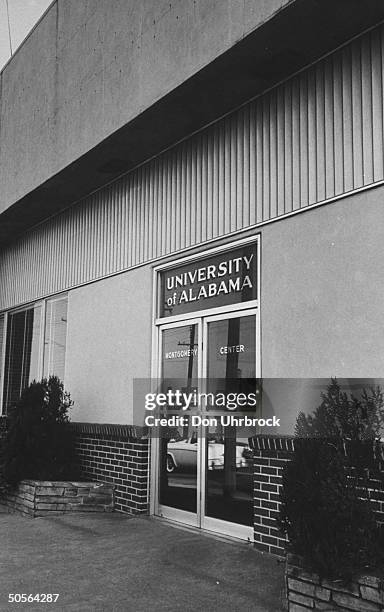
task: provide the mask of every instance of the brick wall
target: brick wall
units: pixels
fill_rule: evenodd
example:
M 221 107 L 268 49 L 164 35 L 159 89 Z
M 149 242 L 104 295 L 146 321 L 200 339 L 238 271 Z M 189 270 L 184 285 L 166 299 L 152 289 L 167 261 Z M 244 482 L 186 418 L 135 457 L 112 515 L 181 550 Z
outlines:
M 354 475 L 352 478 L 361 498 L 370 500 L 372 506 L 376 516 L 377 522 L 380 524 L 384 524 L 384 472 L 380 476 L 372 477 L 359 478 Z
M 76 433 L 76 452 L 82 478 L 115 484 L 115 510 L 136 514 L 148 512 L 149 503 L 148 488 L 149 443 L 144 431 L 140 428 L 130 426 L 81 423 L 73 423 L 72 426 Z
M 279 530 L 276 523 L 280 504 L 280 490 L 282 483 L 282 473 L 293 449 L 293 442 L 291 438 L 256 436 L 252 441 L 254 452 L 254 531 L 255 547 L 263 551 L 283 556 L 285 552 L 285 537 Z
M 280 489 L 282 485 L 282 473 L 285 465 L 289 461 L 294 448 L 294 438 L 290 437 L 256 436 L 251 440 L 254 456 L 254 531 L 255 547 L 263 551 L 283 556 L 285 552 L 285 537 L 279 530 L 276 523 L 280 505 Z M 359 479 L 357 483 L 362 497 L 369 497 L 379 523 L 384 523 L 384 473 L 382 478 L 376 477 L 365 479 Z

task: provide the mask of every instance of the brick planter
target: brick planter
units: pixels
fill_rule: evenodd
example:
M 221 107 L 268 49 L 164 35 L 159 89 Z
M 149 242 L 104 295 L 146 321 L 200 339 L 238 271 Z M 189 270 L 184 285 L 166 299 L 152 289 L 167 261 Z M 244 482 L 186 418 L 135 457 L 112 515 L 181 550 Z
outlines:
M 288 605 L 288 612 L 304 612 L 308 610 L 313 610 L 355 612 L 384 612 L 384 579 L 373 575 L 362 575 L 347 585 L 339 581 L 320 579 L 318 575 L 304 571 L 300 558 L 293 555 L 288 555 L 286 569 L 286 582 Z
M 72 423 L 71 425 L 76 435 L 76 453 L 81 475 L 84 479 L 109 483 L 115 485 L 115 510 L 132 514 L 147 514 L 149 505 L 149 443 L 147 429 L 129 425 L 80 423 Z
M 33 517 L 38 517 L 67 512 L 111 512 L 114 508 L 114 486 L 110 484 L 91 482 L 53 481 L 44 481 L 24 480 L 18 486 L 15 492 L 10 493 L 0 500 L 9 510 Z
M 273 436 L 264 434 L 252 437 L 249 444 L 253 450 L 254 466 L 254 531 L 255 547 L 262 551 L 272 553 L 283 557 L 285 553 L 286 537 L 279 531 L 276 521 L 279 514 L 283 470 L 287 463 L 291 459 L 294 448 L 294 438 L 290 436 Z M 375 477 L 368 479 L 360 479 L 357 484 L 362 498 L 370 499 L 378 523 L 384 524 L 384 475 L 380 480 Z M 384 456 L 384 444 L 381 443 L 380 453 Z M 351 475 L 356 476 L 351 468 Z

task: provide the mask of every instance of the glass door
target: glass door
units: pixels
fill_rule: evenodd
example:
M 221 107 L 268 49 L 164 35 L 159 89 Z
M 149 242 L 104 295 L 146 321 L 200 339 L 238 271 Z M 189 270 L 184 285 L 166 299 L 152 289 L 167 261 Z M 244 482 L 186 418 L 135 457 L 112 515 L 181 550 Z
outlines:
M 175 406 L 167 404 L 164 409 L 168 417 L 182 417 L 182 422 L 174 426 L 159 427 L 158 502 L 158 514 L 189 524 L 198 526 L 200 521 L 198 499 L 198 492 L 200 488 L 200 471 L 198 467 L 200 463 L 201 446 L 197 428 L 192 426 L 190 417 L 181 405 Z M 200 319 L 161 327 L 160 331 L 160 365 L 161 393 L 178 390 L 182 393 L 190 394 L 197 390 L 199 385 L 201 356 L 201 324 Z
M 245 539 L 253 540 L 253 463 L 248 438 L 255 434 L 254 428 L 231 423 L 231 416 L 242 416 L 231 408 L 218 408 L 205 401 L 199 403 L 197 412 L 209 421 L 208 425 L 192 426 L 192 417 L 180 407 L 165 406 L 166 415 L 183 416 L 183 423 L 170 427 L 159 427 L 157 474 L 157 505 L 154 511 L 160 515 L 177 521 Z M 159 328 L 159 373 L 162 393 L 178 389 L 184 393 L 222 394 L 228 398 L 233 394 L 245 394 L 254 393 L 256 389 L 256 379 L 259 375 L 258 367 L 257 310 L 245 310 L 165 325 Z M 250 414 L 255 407 L 243 406 L 240 410 Z
M 256 416 L 259 409 L 252 405 L 235 406 L 237 400 L 228 403 L 205 429 L 202 440 L 204 461 L 202 467 L 202 526 L 207 529 L 247 539 L 253 540 L 253 459 L 248 439 L 255 434 L 255 428 L 239 424 L 245 413 L 250 417 Z M 228 398 L 232 400 L 255 393 L 258 373 L 256 311 L 247 311 L 243 313 L 234 313 L 206 318 L 204 322 L 204 368 L 207 392 L 215 394 L 222 392 Z M 206 411 L 208 417 L 215 414 L 215 410 L 207 406 Z

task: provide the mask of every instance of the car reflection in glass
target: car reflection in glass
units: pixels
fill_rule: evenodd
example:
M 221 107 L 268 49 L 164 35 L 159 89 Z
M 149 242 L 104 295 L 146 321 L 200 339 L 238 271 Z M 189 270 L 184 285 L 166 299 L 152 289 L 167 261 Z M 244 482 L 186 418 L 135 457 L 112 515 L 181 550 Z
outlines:
M 197 437 L 194 435 L 188 438 L 179 440 L 172 439 L 168 442 L 167 451 L 167 472 L 172 473 L 176 471 L 185 472 L 196 470 L 197 462 Z M 212 439 L 208 441 L 208 470 L 224 470 L 224 442 Z M 252 452 L 247 443 L 237 440 L 236 445 L 236 469 L 246 468 L 250 468 L 252 463 Z

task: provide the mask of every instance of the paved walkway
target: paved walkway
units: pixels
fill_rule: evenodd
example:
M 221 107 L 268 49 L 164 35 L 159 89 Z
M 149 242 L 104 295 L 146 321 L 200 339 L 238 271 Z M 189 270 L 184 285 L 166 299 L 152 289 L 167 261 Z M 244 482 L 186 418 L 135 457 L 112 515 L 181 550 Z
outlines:
M 32 519 L 13 514 L 0 513 L 0 611 L 37 610 L 160 612 L 218 611 L 239 612 L 276 612 L 284 609 L 284 596 L 283 563 L 272 557 L 258 552 L 246 544 L 233 543 L 170 525 L 163 521 L 147 517 L 132 517 L 121 514 L 81 514 Z M 57 604 L 36 604 L 8 603 L 8 593 L 49 593 L 60 593 Z

